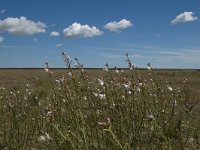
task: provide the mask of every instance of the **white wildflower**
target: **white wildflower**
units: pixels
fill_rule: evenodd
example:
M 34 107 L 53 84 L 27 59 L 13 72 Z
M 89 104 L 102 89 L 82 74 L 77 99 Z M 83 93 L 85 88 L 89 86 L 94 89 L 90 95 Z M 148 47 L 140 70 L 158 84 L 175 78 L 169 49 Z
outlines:
M 99 98 L 101 99 L 105 99 L 106 97 L 106 95 L 104 94 L 99 94 Z
M 45 134 L 38 137 L 38 142 L 47 142 L 51 140 L 51 138 L 48 133 L 45 133 Z
M 67 74 L 70 76 L 72 76 L 72 73 L 70 72 Z
M 189 79 L 184 79 L 183 83 L 186 83 L 188 80 Z
M 48 111 L 46 115 L 46 116 L 50 116 L 54 113 L 52 111 Z
M 74 66 L 77 67 L 78 65 L 77 61 L 76 63 L 75 61 Z
M 181 92 L 180 88 L 177 88 L 178 93 L 182 93 Z
M 72 61 L 69 55 L 65 52 L 63 52 L 62 55 L 64 59 L 64 61 L 67 67 L 70 68 L 71 67 L 71 63 Z
M 128 89 L 130 88 L 130 84 L 124 84 L 124 86 L 127 90 Z
M 174 100 L 174 106 L 177 106 L 177 102 L 178 101 Z
M 103 70 L 108 71 L 108 63 L 106 63 L 103 69 Z
M 150 70 L 152 70 L 151 64 L 149 62 L 147 65 L 147 69 Z
M 38 141 L 39 142 L 45 142 L 46 141 L 46 137 L 43 135 L 41 136 L 39 136 Z
M 97 97 L 99 95 L 97 93 L 93 92 L 94 96 Z
M 48 73 L 49 71 L 49 69 L 48 68 L 44 68 L 45 72 Z
M 97 115 L 100 115 L 100 111 L 98 109 L 96 112 Z
M 104 81 L 102 79 L 98 79 L 99 84 L 102 86 L 104 85 Z
M 138 92 L 141 92 L 141 89 L 139 87 L 135 90 Z
M 168 89 L 169 91 L 173 91 L 173 88 L 169 86 L 168 85 Z
M 142 86 L 142 83 L 141 82 L 137 85 Z
M 48 133 L 45 133 L 47 141 L 48 139 L 48 142 L 51 138 Z
M 149 115 L 147 115 L 147 119 L 150 120 L 150 121 L 155 119 L 153 115 L 151 114 Z
M 102 126 L 106 126 L 108 124 L 105 122 L 97 122 L 98 125 Z

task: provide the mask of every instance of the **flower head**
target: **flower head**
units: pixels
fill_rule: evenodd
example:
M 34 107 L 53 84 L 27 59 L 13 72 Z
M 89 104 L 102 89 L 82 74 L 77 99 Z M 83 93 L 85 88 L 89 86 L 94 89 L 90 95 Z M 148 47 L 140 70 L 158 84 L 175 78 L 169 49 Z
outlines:
M 108 71 L 108 66 L 109 68 L 107 61 L 103 69 L 103 70 Z
M 173 88 L 169 86 L 168 85 L 168 89 L 169 91 L 173 91 Z

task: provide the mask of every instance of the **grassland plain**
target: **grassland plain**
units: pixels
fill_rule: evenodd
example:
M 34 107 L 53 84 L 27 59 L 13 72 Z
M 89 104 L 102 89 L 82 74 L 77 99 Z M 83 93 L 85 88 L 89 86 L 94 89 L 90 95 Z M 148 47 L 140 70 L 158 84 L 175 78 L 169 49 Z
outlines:
M 71 149 L 122 149 L 126 150 L 135 149 L 200 149 L 200 72 L 196 70 L 151 70 L 120 70 L 92 70 L 80 68 L 75 70 L 71 69 L 52 69 L 46 68 L 46 72 L 42 69 L 0 69 L 0 149 L 20 150 L 29 149 L 33 150 L 44 149 L 60 150 Z

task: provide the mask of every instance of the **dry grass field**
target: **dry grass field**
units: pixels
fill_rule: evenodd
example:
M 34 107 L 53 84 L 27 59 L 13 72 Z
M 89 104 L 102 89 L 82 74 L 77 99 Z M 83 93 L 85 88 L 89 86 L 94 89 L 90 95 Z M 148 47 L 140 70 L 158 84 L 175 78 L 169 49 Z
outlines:
M 122 72 L 121 70 L 87 70 L 82 68 L 74 70 L 72 69 L 52 69 L 46 68 L 46 72 L 42 69 L 0 69 L 0 149 L 18 150 L 29 149 L 33 150 L 44 149 L 60 150 L 69 149 L 78 149 L 82 150 L 93 149 L 122 149 L 126 150 L 135 149 L 200 149 L 200 71 L 194 70 L 126 70 Z

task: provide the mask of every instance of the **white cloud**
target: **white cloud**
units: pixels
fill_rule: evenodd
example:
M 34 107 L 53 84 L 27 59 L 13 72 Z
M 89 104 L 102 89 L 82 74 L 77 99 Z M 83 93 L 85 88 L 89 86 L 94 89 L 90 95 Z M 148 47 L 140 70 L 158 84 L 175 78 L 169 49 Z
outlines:
M 4 14 L 6 11 L 7 10 L 4 9 L 0 10 L 0 14 Z
M 133 25 L 130 20 L 122 19 L 121 21 L 117 22 L 115 21 L 107 23 L 104 27 L 106 29 L 113 32 L 118 32 L 122 29 L 123 29 L 133 26 Z
M 54 31 L 50 33 L 50 36 L 57 37 L 59 36 L 59 32 Z
M 171 24 L 175 24 L 179 23 L 188 22 L 194 21 L 198 19 L 198 17 L 194 16 L 194 13 L 192 12 L 186 12 L 179 14 L 176 18 L 171 21 Z
M 42 33 L 46 32 L 45 27 L 46 29 L 46 25 L 43 23 L 39 21 L 40 22 L 36 22 L 26 19 L 28 18 L 21 16 L 23 17 L 17 18 L 10 17 L 3 20 L 0 20 L 0 32 L 6 31 L 14 35 L 19 36 L 26 35 L 30 35 L 38 33 Z
M 0 43 L 3 42 L 4 39 L 1 35 L 0 38 Z
M 67 28 L 63 29 L 63 33 L 65 38 L 73 39 L 77 38 L 81 38 L 81 37 L 85 38 L 89 38 L 102 35 L 104 33 L 98 29 L 94 26 L 90 27 L 89 25 L 81 25 L 80 23 L 76 23 L 76 22 L 72 24 L 72 25 Z
M 58 47 L 62 47 L 62 44 L 60 43 L 58 44 L 56 44 L 55 47 L 58 48 Z

